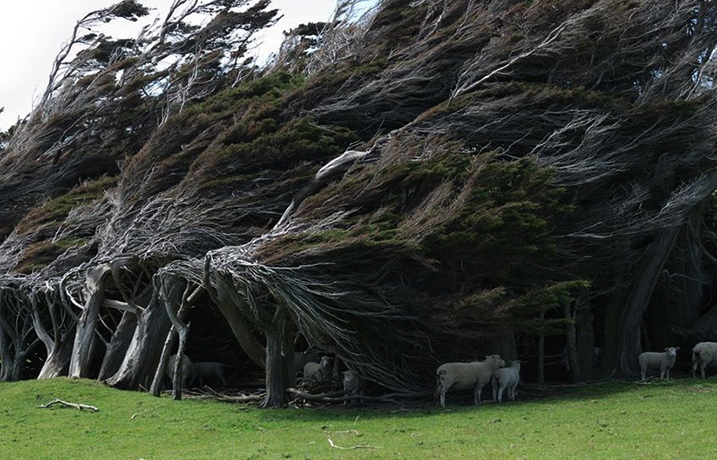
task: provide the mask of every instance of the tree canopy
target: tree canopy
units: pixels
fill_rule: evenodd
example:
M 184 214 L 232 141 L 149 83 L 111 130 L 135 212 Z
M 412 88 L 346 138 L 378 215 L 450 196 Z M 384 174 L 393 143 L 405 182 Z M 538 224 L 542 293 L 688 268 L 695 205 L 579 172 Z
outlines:
M 105 20 L 135 19 L 148 11 L 130 0 L 86 15 L 57 59 L 44 97 L 32 115 L 12 131 L 0 156 L 0 355 L 3 379 L 19 379 L 26 354 L 36 352 L 40 376 L 90 376 L 120 387 L 136 388 L 154 375 L 177 313 L 216 312 L 236 354 L 246 354 L 246 366 L 266 371 L 268 406 L 283 404 L 292 372 L 287 360 L 299 342 L 329 352 L 366 378 L 394 391 L 420 391 L 432 386 L 436 365 L 446 360 L 473 359 L 496 350 L 507 357 L 532 353 L 539 336 L 561 335 L 582 362 L 592 362 L 593 346 L 605 347 L 600 370 L 584 366 L 572 378 L 633 373 L 641 349 L 694 340 L 699 317 L 708 311 L 714 267 L 714 191 L 717 187 L 714 74 L 717 5 L 711 1 L 538 0 L 383 1 L 359 19 L 343 1 L 334 20 L 291 30 L 273 64 L 261 69 L 245 58 L 254 34 L 277 19 L 267 0 L 175 1 L 163 22 L 134 40 L 115 40 L 92 31 Z M 42 342 L 47 353 L 33 351 Z

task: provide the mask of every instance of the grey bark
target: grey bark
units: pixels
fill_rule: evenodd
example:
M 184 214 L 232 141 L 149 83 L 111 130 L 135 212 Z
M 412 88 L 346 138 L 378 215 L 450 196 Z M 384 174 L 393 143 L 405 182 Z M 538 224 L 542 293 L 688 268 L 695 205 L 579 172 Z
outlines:
M 188 295 L 189 284 L 182 295 L 180 306 L 175 314 L 174 305 L 166 299 L 172 298 L 169 292 L 174 288 L 179 287 L 179 280 L 165 277 L 162 280 L 163 295 L 165 310 L 172 324 L 165 340 L 159 362 L 151 384 L 150 393 L 155 396 L 159 396 L 162 385 L 164 370 L 168 364 L 171 351 L 178 336 L 179 339 L 179 350 L 176 354 L 180 357 L 175 360 L 175 364 L 173 384 L 173 397 L 176 399 L 181 399 L 181 393 L 184 380 L 177 383 L 177 375 L 180 369 L 183 369 L 182 364 L 186 342 L 189 331 L 189 325 L 183 322 L 184 318 L 196 301 L 197 297 L 204 291 L 202 286 L 197 287 L 191 295 Z M 182 375 L 182 379 L 188 377 Z M 168 286 L 171 282 L 172 286 Z
M 266 352 L 266 397 L 262 404 L 263 408 L 278 407 L 283 407 L 286 402 L 287 376 L 284 375 L 289 368 L 287 361 L 293 358 L 293 348 L 290 350 L 284 348 L 287 346 L 286 332 L 288 313 L 283 306 L 277 306 L 277 310 L 274 316 L 274 320 L 272 325 L 264 329 L 267 341 Z M 292 338 L 291 343 L 293 345 L 293 339 Z
M 111 338 L 100 369 L 98 380 L 103 381 L 111 377 L 119 370 L 131 343 L 138 323 L 138 317 L 136 313 L 129 311 L 125 311 Z
M 183 371 L 184 370 L 183 363 L 184 365 L 186 343 L 190 327 L 188 323 L 187 325 L 182 325 L 177 331 L 179 342 L 177 356 L 177 358 L 174 363 L 172 396 L 174 400 L 181 400 L 184 383 L 187 377 Z
M 92 342 L 94 337 L 99 311 L 104 294 L 105 286 L 105 282 L 110 272 L 110 265 L 106 264 L 102 264 L 90 270 L 87 276 L 86 287 L 89 294 L 78 322 L 69 369 L 69 378 L 83 378 L 88 377 Z
M 153 296 L 147 307 L 138 318 L 138 324 L 124 359 L 118 371 L 105 382 L 109 385 L 125 389 L 137 389 L 155 374 L 156 367 L 159 361 L 162 348 L 162 343 L 166 337 L 171 325 L 170 321 L 158 297 L 156 287 Z

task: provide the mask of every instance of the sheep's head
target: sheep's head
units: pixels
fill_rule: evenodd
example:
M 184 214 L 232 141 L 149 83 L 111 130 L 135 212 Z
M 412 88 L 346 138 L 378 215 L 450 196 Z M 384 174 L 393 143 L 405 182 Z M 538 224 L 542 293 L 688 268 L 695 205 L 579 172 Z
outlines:
M 505 366 L 505 362 L 499 355 L 495 354 L 496 355 L 492 355 L 486 356 L 486 362 L 492 362 L 495 369 L 500 368 Z
M 353 387 L 357 386 L 360 381 L 360 377 L 355 371 L 351 370 L 343 371 L 343 381 L 344 387 Z
M 516 369 L 520 369 L 520 365 L 524 362 L 520 360 L 513 360 L 509 363 L 511 363 L 511 367 L 518 368 Z
M 328 356 L 323 356 L 322 358 L 321 356 L 320 365 L 324 368 L 329 368 L 331 365 L 331 358 Z
M 679 347 L 667 347 L 669 348 L 665 348 L 665 350 L 670 357 L 676 357 L 677 352 L 679 349 Z

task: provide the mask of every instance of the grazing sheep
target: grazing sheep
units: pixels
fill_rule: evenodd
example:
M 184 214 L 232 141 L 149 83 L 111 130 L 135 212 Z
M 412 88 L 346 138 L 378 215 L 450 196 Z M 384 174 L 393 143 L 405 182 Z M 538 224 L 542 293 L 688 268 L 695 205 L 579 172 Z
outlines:
M 649 367 L 653 369 L 660 368 L 660 379 L 664 378 L 666 373 L 667 381 L 669 378 L 670 369 L 674 366 L 677 352 L 680 347 L 671 347 L 665 348 L 666 352 L 645 352 L 640 354 L 638 358 L 641 371 L 641 380 L 645 380 L 646 371 Z
M 363 396 L 365 388 L 365 381 L 358 373 L 352 370 L 343 371 L 343 382 L 344 394 L 346 397 L 355 396 Z M 355 402 L 355 400 L 344 400 L 344 405 Z M 360 404 L 361 400 L 359 397 L 358 401 Z
M 437 385 L 436 394 L 440 399 L 440 403 L 441 407 L 445 407 L 445 394 L 452 387 L 459 389 L 474 389 L 474 404 L 481 404 L 480 394 L 485 384 L 489 382 L 494 372 L 506 364 L 499 355 L 489 355 L 484 362 L 454 363 L 447 363 L 438 367 L 437 372 Z
M 331 358 L 327 356 L 323 356 L 319 363 L 311 362 L 307 363 L 304 367 L 303 376 L 303 381 L 306 382 L 313 380 L 318 381 L 324 380 L 330 377 L 332 372 L 331 365 Z
M 705 378 L 705 368 L 711 363 L 717 360 L 717 343 L 713 342 L 700 342 L 693 348 L 692 359 L 692 373 L 694 378 L 698 365 L 700 366 L 701 374 L 702 378 Z
M 303 375 L 304 368 L 307 363 L 311 362 L 320 363 L 320 354 L 316 353 L 294 352 L 294 363 L 297 375 Z
M 502 396 L 503 392 L 507 387 L 508 391 L 508 396 L 511 401 L 515 399 L 515 390 L 519 382 L 520 378 L 519 374 L 520 370 L 521 361 L 515 360 L 511 362 L 511 366 L 499 369 L 494 372 L 492 378 L 493 400 L 495 401 L 502 402 Z M 497 393 L 497 400 L 496 397 L 496 391 Z
M 223 363 L 215 362 L 198 362 L 196 363 L 192 363 L 190 372 L 192 377 L 189 386 L 190 386 L 199 380 L 199 386 L 203 387 L 205 378 L 212 380 L 216 383 L 221 383 L 222 387 L 226 389 L 226 381 L 224 375 L 224 367 Z
M 187 380 L 189 377 L 191 372 L 192 364 L 191 360 L 185 355 L 183 355 L 182 364 L 182 373 L 183 383 L 185 387 Z M 168 377 L 173 384 L 174 379 L 174 375 L 175 363 L 177 358 L 177 354 L 176 354 L 169 357 L 167 365 L 165 369 L 166 376 Z

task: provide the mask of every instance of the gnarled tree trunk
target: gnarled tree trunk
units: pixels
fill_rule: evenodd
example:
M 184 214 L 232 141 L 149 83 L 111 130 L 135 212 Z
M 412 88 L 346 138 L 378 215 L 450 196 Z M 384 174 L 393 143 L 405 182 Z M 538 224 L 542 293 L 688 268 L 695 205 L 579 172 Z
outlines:
M 116 329 L 113 334 L 104 357 L 99 373 L 98 380 L 103 381 L 114 375 L 119 369 L 128 350 L 136 329 L 138 320 L 137 314 L 129 311 L 125 311 Z
M 132 340 L 119 370 L 110 378 L 106 380 L 106 384 L 125 389 L 136 389 L 143 384 L 150 385 L 150 380 L 154 375 L 162 349 L 162 343 L 166 337 L 171 325 L 169 318 L 166 313 L 158 298 L 158 293 L 155 287 L 152 299 L 146 308 L 141 312 Z
M 105 282 L 111 270 L 109 264 L 103 264 L 90 270 L 87 276 L 86 287 L 89 294 L 78 322 L 72 353 L 69 370 L 69 378 L 82 378 L 89 377 L 89 366 L 91 354 L 91 347 L 100 308 L 104 294 Z

